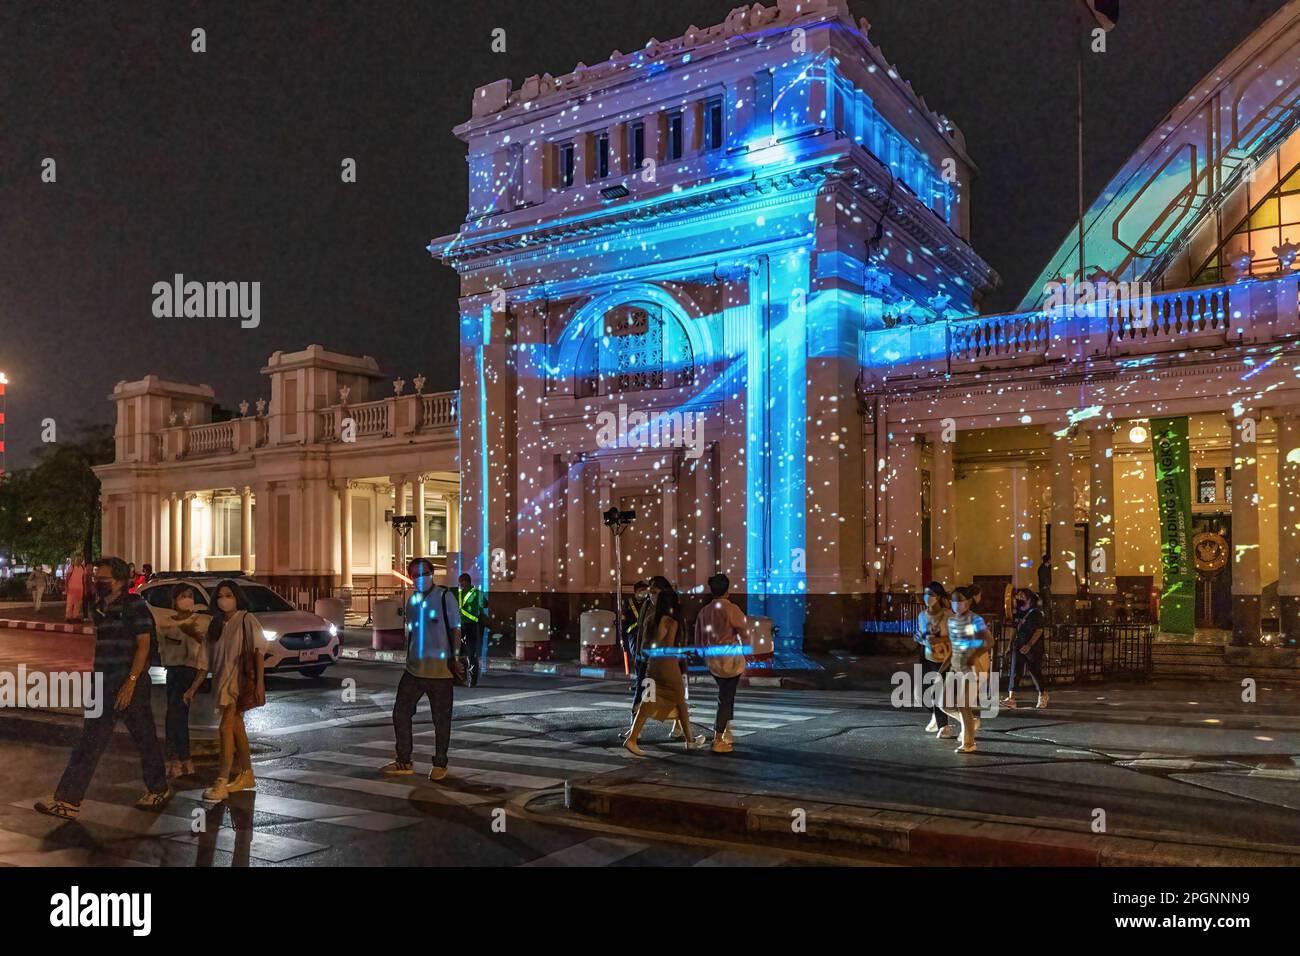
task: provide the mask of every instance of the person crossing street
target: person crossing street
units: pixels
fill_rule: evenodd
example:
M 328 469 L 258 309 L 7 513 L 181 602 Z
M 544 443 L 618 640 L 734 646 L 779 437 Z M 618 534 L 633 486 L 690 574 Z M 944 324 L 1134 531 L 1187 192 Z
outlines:
M 467 573 L 463 573 L 459 576 L 458 605 L 462 628 L 462 655 L 466 660 L 467 675 L 466 680 L 469 687 L 477 686 L 480 674 L 480 652 L 486 620 L 487 607 L 481 590 L 473 586 L 471 576 Z M 487 654 L 485 646 L 482 650 L 482 658 L 486 658 Z
M 408 564 L 408 577 L 412 579 L 415 589 L 405 605 L 406 665 L 398 686 L 392 715 L 395 737 L 395 760 L 382 767 L 380 772 L 387 775 L 409 775 L 413 773 L 413 746 L 412 721 L 421 697 L 428 696 L 435 733 L 435 754 L 429 780 L 436 781 L 446 777 L 453 707 L 453 686 L 457 679 L 463 679 L 465 672 L 459 649 L 461 645 L 461 619 L 456 597 L 450 589 L 434 582 L 434 567 L 428 559 L 417 558 Z

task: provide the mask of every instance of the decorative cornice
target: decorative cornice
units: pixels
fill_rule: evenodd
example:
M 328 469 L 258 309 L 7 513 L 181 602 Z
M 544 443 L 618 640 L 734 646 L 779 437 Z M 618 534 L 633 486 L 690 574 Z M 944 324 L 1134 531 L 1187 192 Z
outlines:
M 463 244 L 455 240 L 440 254 L 444 262 L 455 267 L 466 261 L 489 255 L 546 245 L 571 238 L 604 235 L 624 225 L 647 222 L 664 217 L 709 211 L 756 198 L 775 198 L 775 194 L 820 187 L 830 174 L 830 160 L 826 164 L 811 166 L 763 177 L 755 177 L 710 191 L 684 196 L 670 192 L 643 205 L 617 207 L 604 214 L 597 212 L 587 219 L 548 226 L 520 227 L 496 238 L 470 239 Z

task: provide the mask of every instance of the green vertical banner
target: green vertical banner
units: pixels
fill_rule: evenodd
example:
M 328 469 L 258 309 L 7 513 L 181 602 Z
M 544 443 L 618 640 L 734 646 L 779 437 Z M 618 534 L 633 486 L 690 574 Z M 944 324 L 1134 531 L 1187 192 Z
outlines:
M 1155 465 L 1158 511 L 1160 523 L 1163 587 L 1160 599 L 1159 625 L 1162 632 L 1191 635 L 1194 631 L 1196 582 L 1191 545 L 1192 526 L 1190 452 L 1187 417 L 1151 419 L 1151 436 Z

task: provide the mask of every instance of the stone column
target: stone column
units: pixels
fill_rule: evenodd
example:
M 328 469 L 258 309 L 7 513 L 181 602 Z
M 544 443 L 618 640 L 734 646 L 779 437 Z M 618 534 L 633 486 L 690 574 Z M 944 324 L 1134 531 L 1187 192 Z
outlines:
M 340 516 L 340 587 L 349 588 L 353 586 L 353 567 L 352 550 L 353 546 L 352 527 L 352 500 L 350 483 L 344 479 L 339 490 Z
M 207 557 L 216 553 L 217 519 L 216 501 L 218 500 L 216 493 L 212 492 L 204 496 L 208 506 L 208 548 L 207 553 L 201 555 L 204 571 L 208 570 L 206 562 Z
M 181 565 L 180 570 L 187 571 L 191 570 L 192 552 L 192 513 L 190 502 L 192 495 L 186 492 L 181 498 Z
M 1049 433 L 1051 464 L 1051 576 L 1054 621 L 1061 622 L 1072 620 L 1077 589 L 1075 570 L 1078 556 L 1075 552 L 1073 461 L 1072 444 L 1070 436 L 1058 437 Z
M 571 592 L 580 592 L 585 589 L 587 561 L 584 554 L 585 544 L 585 516 L 582 460 L 572 456 L 566 462 L 567 467 L 565 496 L 567 544 L 564 559 L 565 580 Z
M 447 531 L 447 548 L 449 552 L 460 553 L 460 493 L 458 485 L 455 491 L 448 493 L 447 500 L 448 526 Z
M 888 450 L 888 482 L 886 490 L 889 525 L 889 540 L 892 547 L 891 566 L 891 590 L 919 593 L 921 589 L 921 503 L 919 450 L 915 435 L 904 431 L 891 434 Z
M 240 563 L 241 570 L 253 573 L 253 510 L 252 489 L 246 485 L 241 491 L 241 530 Z
M 1091 553 L 1087 556 L 1088 590 L 1094 620 L 1109 620 L 1113 618 L 1117 596 L 1115 575 L 1116 545 L 1113 439 L 1114 427 L 1109 421 L 1093 425 L 1089 430 L 1090 459 L 1089 504 Z
M 673 581 L 678 581 L 680 577 L 678 556 L 679 552 L 677 534 L 677 483 L 670 480 L 662 484 L 662 512 L 665 574 Z
M 418 556 L 424 556 L 428 554 L 428 536 L 426 524 L 425 491 L 425 476 L 421 474 L 416 477 L 413 485 L 415 526 L 412 542 L 415 549 L 414 554 Z
M 708 578 L 718 571 L 718 557 L 714 546 L 719 529 L 718 518 L 715 451 L 716 444 L 708 444 L 697 465 L 696 482 L 697 506 L 699 513 L 695 535 L 695 545 L 696 583 L 707 586 Z
M 1232 600 L 1233 644 L 1240 646 L 1260 644 L 1261 635 L 1261 579 L 1258 477 L 1258 454 L 1257 431 L 1259 420 L 1257 411 L 1246 409 L 1238 416 L 1229 413 L 1232 447 Z
M 1278 582 L 1280 627 L 1283 643 L 1294 647 L 1300 640 L 1300 409 L 1288 409 L 1274 415 L 1277 427 L 1278 545 Z
M 173 492 L 169 498 L 170 504 L 169 523 L 170 527 L 169 550 L 169 566 L 172 571 L 184 571 L 182 556 L 182 523 L 181 514 L 183 497 Z
M 1028 462 L 1013 462 L 1008 469 L 1008 487 L 1012 529 L 1012 584 L 1014 588 L 1026 587 L 1036 589 L 1036 570 L 1040 554 L 1037 538 L 1037 510 L 1035 502 L 1032 470 Z
M 931 514 L 930 519 L 932 572 L 935 579 L 949 589 L 955 585 L 955 542 L 956 530 L 955 511 L 953 442 L 944 441 L 942 431 L 934 431 L 928 437 L 932 444 L 931 495 Z

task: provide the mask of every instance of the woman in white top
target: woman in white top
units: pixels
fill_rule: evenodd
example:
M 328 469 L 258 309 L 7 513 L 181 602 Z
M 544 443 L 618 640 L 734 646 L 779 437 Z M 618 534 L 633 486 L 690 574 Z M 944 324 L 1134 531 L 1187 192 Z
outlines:
M 247 598 L 236 582 L 227 579 L 217 586 L 212 619 L 208 631 L 208 647 L 214 702 L 220 714 L 220 769 L 214 785 L 203 792 L 204 799 L 217 801 L 226 799 L 230 792 L 255 788 L 250 750 L 241 707 L 248 709 L 265 703 L 264 678 L 264 641 L 259 623 L 249 609 Z M 244 664 L 245 654 L 252 658 L 253 666 L 246 675 Z M 238 775 L 230 779 L 232 767 L 238 768 Z
M 987 681 L 991 666 L 991 635 L 982 617 L 973 612 L 973 595 L 969 588 L 955 588 L 951 596 L 952 613 L 944 625 L 952 646 L 950 674 L 944 685 L 943 710 L 948 716 L 960 720 L 961 742 L 955 751 L 959 753 L 972 753 L 976 751 L 975 734 L 980 725 L 981 696 L 979 683 L 985 681 L 984 694 L 988 692 Z
M 938 738 L 952 738 L 956 732 L 949 724 L 948 717 L 940 707 L 937 689 L 927 688 L 926 680 L 929 674 L 938 673 L 941 677 L 946 672 L 951 650 L 945 629 L 945 623 L 950 613 L 947 593 L 942 584 L 933 580 L 924 588 L 923 595 L 926 606 L 918 616 L 913 641 L 919 646 L 922 683 L 919 689 L 920 701 L 924 707 L 933 694 L 933 703 L 928 705 L 931 712 L 930 720 L 925 728 L 926 732 L 936 734 Z
M 165 724 L 167 776 L 173 778 L 194 774 L 194 768 L 190 753 L 189 720 L 190 704 L 206 679 L 208 667 L 207 633 L 210 622 L 209 614 L 196 611 L 196 591 L 191 585 L 179 585 L 172 596 L 173 611 L 157 623 L 160 662 L 166 669 L 167 706 Z

